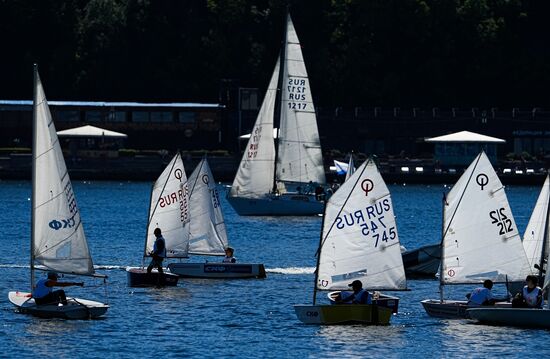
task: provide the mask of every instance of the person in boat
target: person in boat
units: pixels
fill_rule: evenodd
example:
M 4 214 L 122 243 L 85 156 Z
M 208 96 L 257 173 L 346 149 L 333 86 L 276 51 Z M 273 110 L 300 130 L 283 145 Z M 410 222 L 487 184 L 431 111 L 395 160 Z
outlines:
M 537 276 L 533 275 L 528 275 L 526 278 L 527 285 L 516 295 L 512 302 L 512 307 L 527 308 L 542 308 L 543 302 L 543 294 L 542 289 L 538 285 L 538 280 Z
M 362 288 L 362 282 L 358 280 L 354 280 L 353 282 L 348 285 L 348 287 L 351 287 L 353 291 L 352 293 L 346 292 L 340 292 L 336 298 L 336 302 L 340 304 L 372 304 L 372 297 L 370 293 Z
M 163 279 L 163 270 L 162 263 L 166 255 L 166 244 L 165 240 L 162 235 L 161 228 L 155 228 L 154 233 L 156 239 L 154 243 L 153 251 L 151 253 L 152 258 L 150 263 L 146 270 L 149 275 L 155 267 L 158 269 L 159 277 L 158 275 L 159 285 Z
M 37 305 L 54 304 L 60 303 L 67 306 L 67 299 L 64 290 L 58 290 L 54 291 L 52 287 L 84 286 L 83 282 L 59 282 L 58 279 L 59 275 L 55 272 L 48 272 L 47 277 L 42 279 L 38 280 L 34 289 L 32 295 Z
M 225 263 L 236 263 L 236 259 L 234 256 L 234 249 L 231 247 L 226 247 L 225 250 L 225 256 L 222 262 Z
M 470 294 L 466 295 L 468 299 L 468 305 L 473 307 L 478 306 L 490 306 L 495 304 L 496 300 L 493 296 L 492 293 L 493 282 L 490 280 L 485 280 L 482 287 L 475 288 Z

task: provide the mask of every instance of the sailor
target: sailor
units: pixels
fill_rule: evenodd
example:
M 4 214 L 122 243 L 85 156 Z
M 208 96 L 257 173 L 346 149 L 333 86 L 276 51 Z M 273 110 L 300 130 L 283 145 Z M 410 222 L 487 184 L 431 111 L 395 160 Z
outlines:
M 484 280 L 483 287 L 479 287 L 473 290 L 471 294 L 467 295 L 468 299 L 468 305 L 473 307 L 478 306 L 490 305 L 494 305 L 496 301 L 493 297 L 492 292 L 493 282 L 490 280 Z
M 156 239 L 154 243 L 153 251 L 151 252 L 152 260 L 147 268 L 147 272 L 149 275 L 155 266 L 158 270 L 159 275 L 158 276 L 158 282 L 159 286 L 162 280 L 164 280 L 162 264 L 163 261 L 166 256 L 166 245 L 165 240 L 162 235 L 160 228 L 155 228 L 154 233 Z
M 536 308 L 542 308 L 543 302 L 542 289 L 538 285 L 538 280 L 537 276 L 533 275 L 528 275 L 526 278 L 527 285 L 523 287 L 522 291 L 516 295 L 512 303 L 513 307 Z
M 225 263 L 236 263 L 236 259 L 234 256 L 234 250 L 233 248 L 228 246 L 228 247 L 225 248 L 225 256 L 222 262 Z
M 64 290 L 59 290 L 53 291 L 53 287 L 83 286 L 84 284 L 81 282 L 58 282 L 58 274 L 55 272 L 48 272 L 47 277 L 42 279 L 38 280 L 34 289 L 33 290 L 32 297 L 34 298 L 37 305 L 52 304 L 56 304 L 60 303 L 67 306 L 67 299 Z
M 355 280 L 347 286 L 353 288 L 353 293 L 345 292 L 341 292 L 336 299 L 337 302 L 341 304 L 372 304 L 372 298 L 370 293 L 362 288 L 362 282 L 358 280 Z

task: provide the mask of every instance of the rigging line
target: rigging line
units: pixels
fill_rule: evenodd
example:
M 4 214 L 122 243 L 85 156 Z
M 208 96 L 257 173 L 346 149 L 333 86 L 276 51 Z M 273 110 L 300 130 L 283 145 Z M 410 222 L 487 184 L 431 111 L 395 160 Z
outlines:
M 372 159 L 369 157 L 366 164 L 357 179 L 353 187 L 353 188 L 348 195 L 341 207 L 335 219 L 339 217 L 348 201 L 352 194 L 353 194 L 356 187 L 363 175 Z M 316 256 L 321 254 L 320 253 L 321 249 L 333 228 L 336 222 L 336 220 L 334 220 L 331 225 L 329 229 L 321 242 L 319 247 L 316 253 Z M 323 231 L 323 228 L 321 228 L 321 231 Z
M 461 203 L 464 196 L 475 171 L 480 160 L 483 152 L 481 152 L 478 156 L 471 173 L 467 181 L 463 191 L 456 207 L 454 212 L 451 217 L 449 221 L 449 225 L 446 228 L 443 234 L 441 245 L 443 245 L 443 242 L 456 214 L 457 213 Z M 446 197 L 445 202 L 448 203 L 447 199 Z

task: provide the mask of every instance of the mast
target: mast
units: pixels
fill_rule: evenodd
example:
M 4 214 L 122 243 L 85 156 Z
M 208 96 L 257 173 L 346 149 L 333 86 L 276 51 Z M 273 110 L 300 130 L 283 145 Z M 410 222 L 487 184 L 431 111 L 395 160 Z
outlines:
M 445 211 L 446 199 L 446 195 L 447 194 L 443 193 L 442 202 L 442 215 L 441 238 L 441 242 L 440 247 L 441 245 L 440 262 L 440 272 L 439 270 L 440 284 L 439 288 L 440 290 L 440 303 L 443 303 L 444 299 L 444 251 L 445 245 L 444 247 L 445 227 Z
M 274 126 L 277 130 L 277 135 L 274 139 L 275 145 L 275 155 L 273 179 L 273 184 L 272 193 L 277 193 L 277 170 L 278 154 L 279 138 L 281 123 L 282 108 L 283 82 L 286 65 L 287 34 L 289 14 L 288 5 L 286 7 L 286 13 L 284 25 L 284 32 L 282 44 L 282 48 L 280 52 L 279 68 L 278 89 L 275 102 L 274 119 Z M 277 118 L 278 120 L 278 125 L 276 126 Z
M 37 89 L 38 83 L 38 67 L 36 63 L 33 66 L 33 113 L 32 126 L 33 130 L 32 147 L 32 183 L 31 206 L 31 230 L 30 253 L 30 268 L 31 294 L 34 288 L 35 279 L 34 268 L 34 253 L 35 231 L 35 219 L 36 197 L 36 183 L 37 179 L 36 172 L 36 163 L 37 151 L 36 147 L 37 139 L 37 119 L 38 93 Z
M 544 230 L 543 241 L 541 251 L 541 255 L 539 265 L 539 273 L 538 278 L 539 284 L 542 284 L 542 280 L 544 269 L 545 255 L 549 233 L 548 232 L 549 221 L 548 221 L 550 213 L 550 191 L 549 193 L 549 197 L 547 200 L 547 205 L 545 217 L 545 225 Z M 548 273 L 545 274 L 548 275 Z

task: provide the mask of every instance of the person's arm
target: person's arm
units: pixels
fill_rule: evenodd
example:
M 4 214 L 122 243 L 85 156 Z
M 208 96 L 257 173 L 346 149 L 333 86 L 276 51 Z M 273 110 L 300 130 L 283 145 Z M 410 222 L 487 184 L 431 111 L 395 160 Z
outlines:
M 537 302 L 536 306 L 537 308 L 541 308 L 543 303 L 542 290 L 539 289 L 539 292 L 537 296 Z
M 81 282 L 60 282 L 49 280 L 46 284 L 47 287 L 64 287 L 75 286 L 79 286 L 83 287 L 85 283 Z

